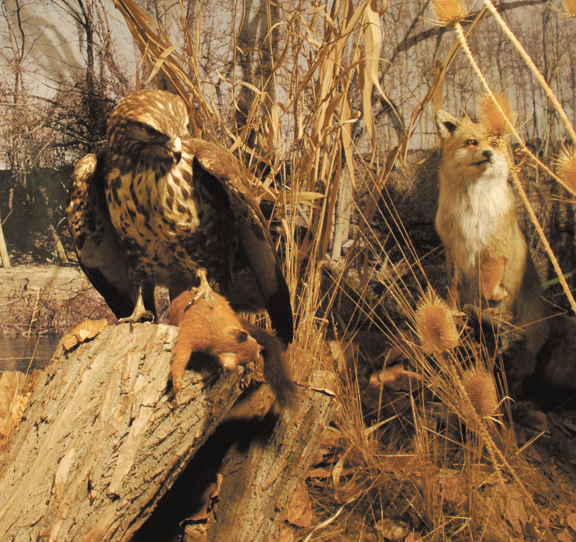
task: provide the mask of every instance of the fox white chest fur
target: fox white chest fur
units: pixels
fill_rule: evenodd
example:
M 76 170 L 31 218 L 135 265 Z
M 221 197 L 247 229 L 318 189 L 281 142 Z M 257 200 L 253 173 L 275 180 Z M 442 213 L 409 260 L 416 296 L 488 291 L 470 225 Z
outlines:
M 504 156 L 496 155 L 493 159 L 493 163 L 488 165 L 482 174 L 472 181 L 464 176 L 455 175 L 450 171 L 449 164 L 441 169 L 441 193 L 438 212 L 437 227 L 440 236 L 445 243 L 445 238 L 451 236 L 459 238 L 460 243 L 452 244 L 451 250 L 454 263 L 467 274 L 473 274 L 477 266 L 481 252 L 487 248 L 491 239 L 499 230 L 501 218 L 514 208 L 514 198 L 510 187 L 507 182 L 508 169 Z

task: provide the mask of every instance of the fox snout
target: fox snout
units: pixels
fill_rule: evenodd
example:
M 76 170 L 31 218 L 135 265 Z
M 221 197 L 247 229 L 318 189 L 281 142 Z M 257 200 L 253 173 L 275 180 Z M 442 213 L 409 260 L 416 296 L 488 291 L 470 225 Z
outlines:
M 473 162 L 473 165 L 477 165 L 478 166 L 486 163 L 493 164 L 494 162 L 495 154 L 493 150 L 488 149 L 483 151 L 482 151 L 480 155 L 481 159 Z

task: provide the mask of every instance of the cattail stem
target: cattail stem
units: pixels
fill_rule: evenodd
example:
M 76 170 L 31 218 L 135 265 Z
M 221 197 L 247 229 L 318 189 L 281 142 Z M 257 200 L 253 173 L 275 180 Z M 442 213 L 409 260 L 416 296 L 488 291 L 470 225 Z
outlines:
M 526 64 L 530 69 L 542 87 L 545 91 L 547 96 L 553 105 L 565 126 L 566 131 L 570 136 L 573 142 L 576 143 L 576 133 L 566 114 L 551 88 L 545 79 L 521 44 L 502 18 L 495 7 L 490 0 L 485 0 L 484 5 L 491 13 L 519 53 Z
M 519 193 L 524 205 L 537 232 L 544 248 L 552 264 L 573 311 L 576 312 L 576 303 L 557 260 L 552 250 L 541 225 L 527 196 L 526 192 L 512 166 L 510 170 L 513 181 Z M 462 47 L 487 94 L 493 99 L 500 113 L 505 119 L 515 136 L 520 140 L 520 138 L 496 99 L 486 80 L 474 58 L 469 48 L 460 23 L 455 23 L 454 28 Z M 510 158 L 507 156 L 508 161 L 511 162 Z M 574 139 L 576 142 L 576 133 Z M 489 0 L 485 1 L 489 4 Z

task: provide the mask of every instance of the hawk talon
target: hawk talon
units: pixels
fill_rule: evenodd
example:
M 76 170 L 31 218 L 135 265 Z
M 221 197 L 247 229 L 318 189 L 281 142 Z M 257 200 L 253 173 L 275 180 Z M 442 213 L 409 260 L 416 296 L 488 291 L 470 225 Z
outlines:
M 148 322 L 153 323 L 155 318 L 153 313 L 145 308 L 142 290 L 142 286 L 140 286 L 138 290 L 138 294 L 135 306 L 133 312 L 129 317 L 121 318 L 119 320 L 119 324 L 130 323 L 132 327 L 134 323 L 143 323 Z
M 152 312 L 146 310 L 144 311 L 137 313 L 139 314 L 133 313 L 130 317 L 120 318 L 118 321 L 119 324 L 128 323 L 132 324 L 137 323 L 144 323 L 148 322 L 153 323 L 154 321 L 154 316 Z
M 194 296 L 184 309 L 184 312 L 194 305 L 200 298 L 204 298 L 205 301 L 211 306 L 214 300 L 212 294 L 213 291 L 207 279 L 206 269 L 200 267 L 197 272 L 197 276 L 200 280 L 200 285 L 190 290 Z
M 196 289 L 196 294 L 194 298 L 194 302 L 202 296 L 203 296 L 206 301 L 211 296 L 212 290 L 208 281 L 206 271 L 204 268 L 200 268 L 197 272 L 197 275 L 200 280 L 200 285 Z

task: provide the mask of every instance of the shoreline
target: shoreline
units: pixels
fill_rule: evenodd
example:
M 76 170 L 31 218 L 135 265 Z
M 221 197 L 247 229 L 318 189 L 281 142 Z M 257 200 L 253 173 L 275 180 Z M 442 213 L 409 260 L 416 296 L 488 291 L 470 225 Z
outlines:
M 0 336 L 41 335 L 61 335 L 70 327 L 88 318 L 93 319 L 105 318 L 111 323 L 117 321 L 103 299 L 91 285 L 79 266 L 48 265 L 24 265 L 7 268 L 0 268 Z

